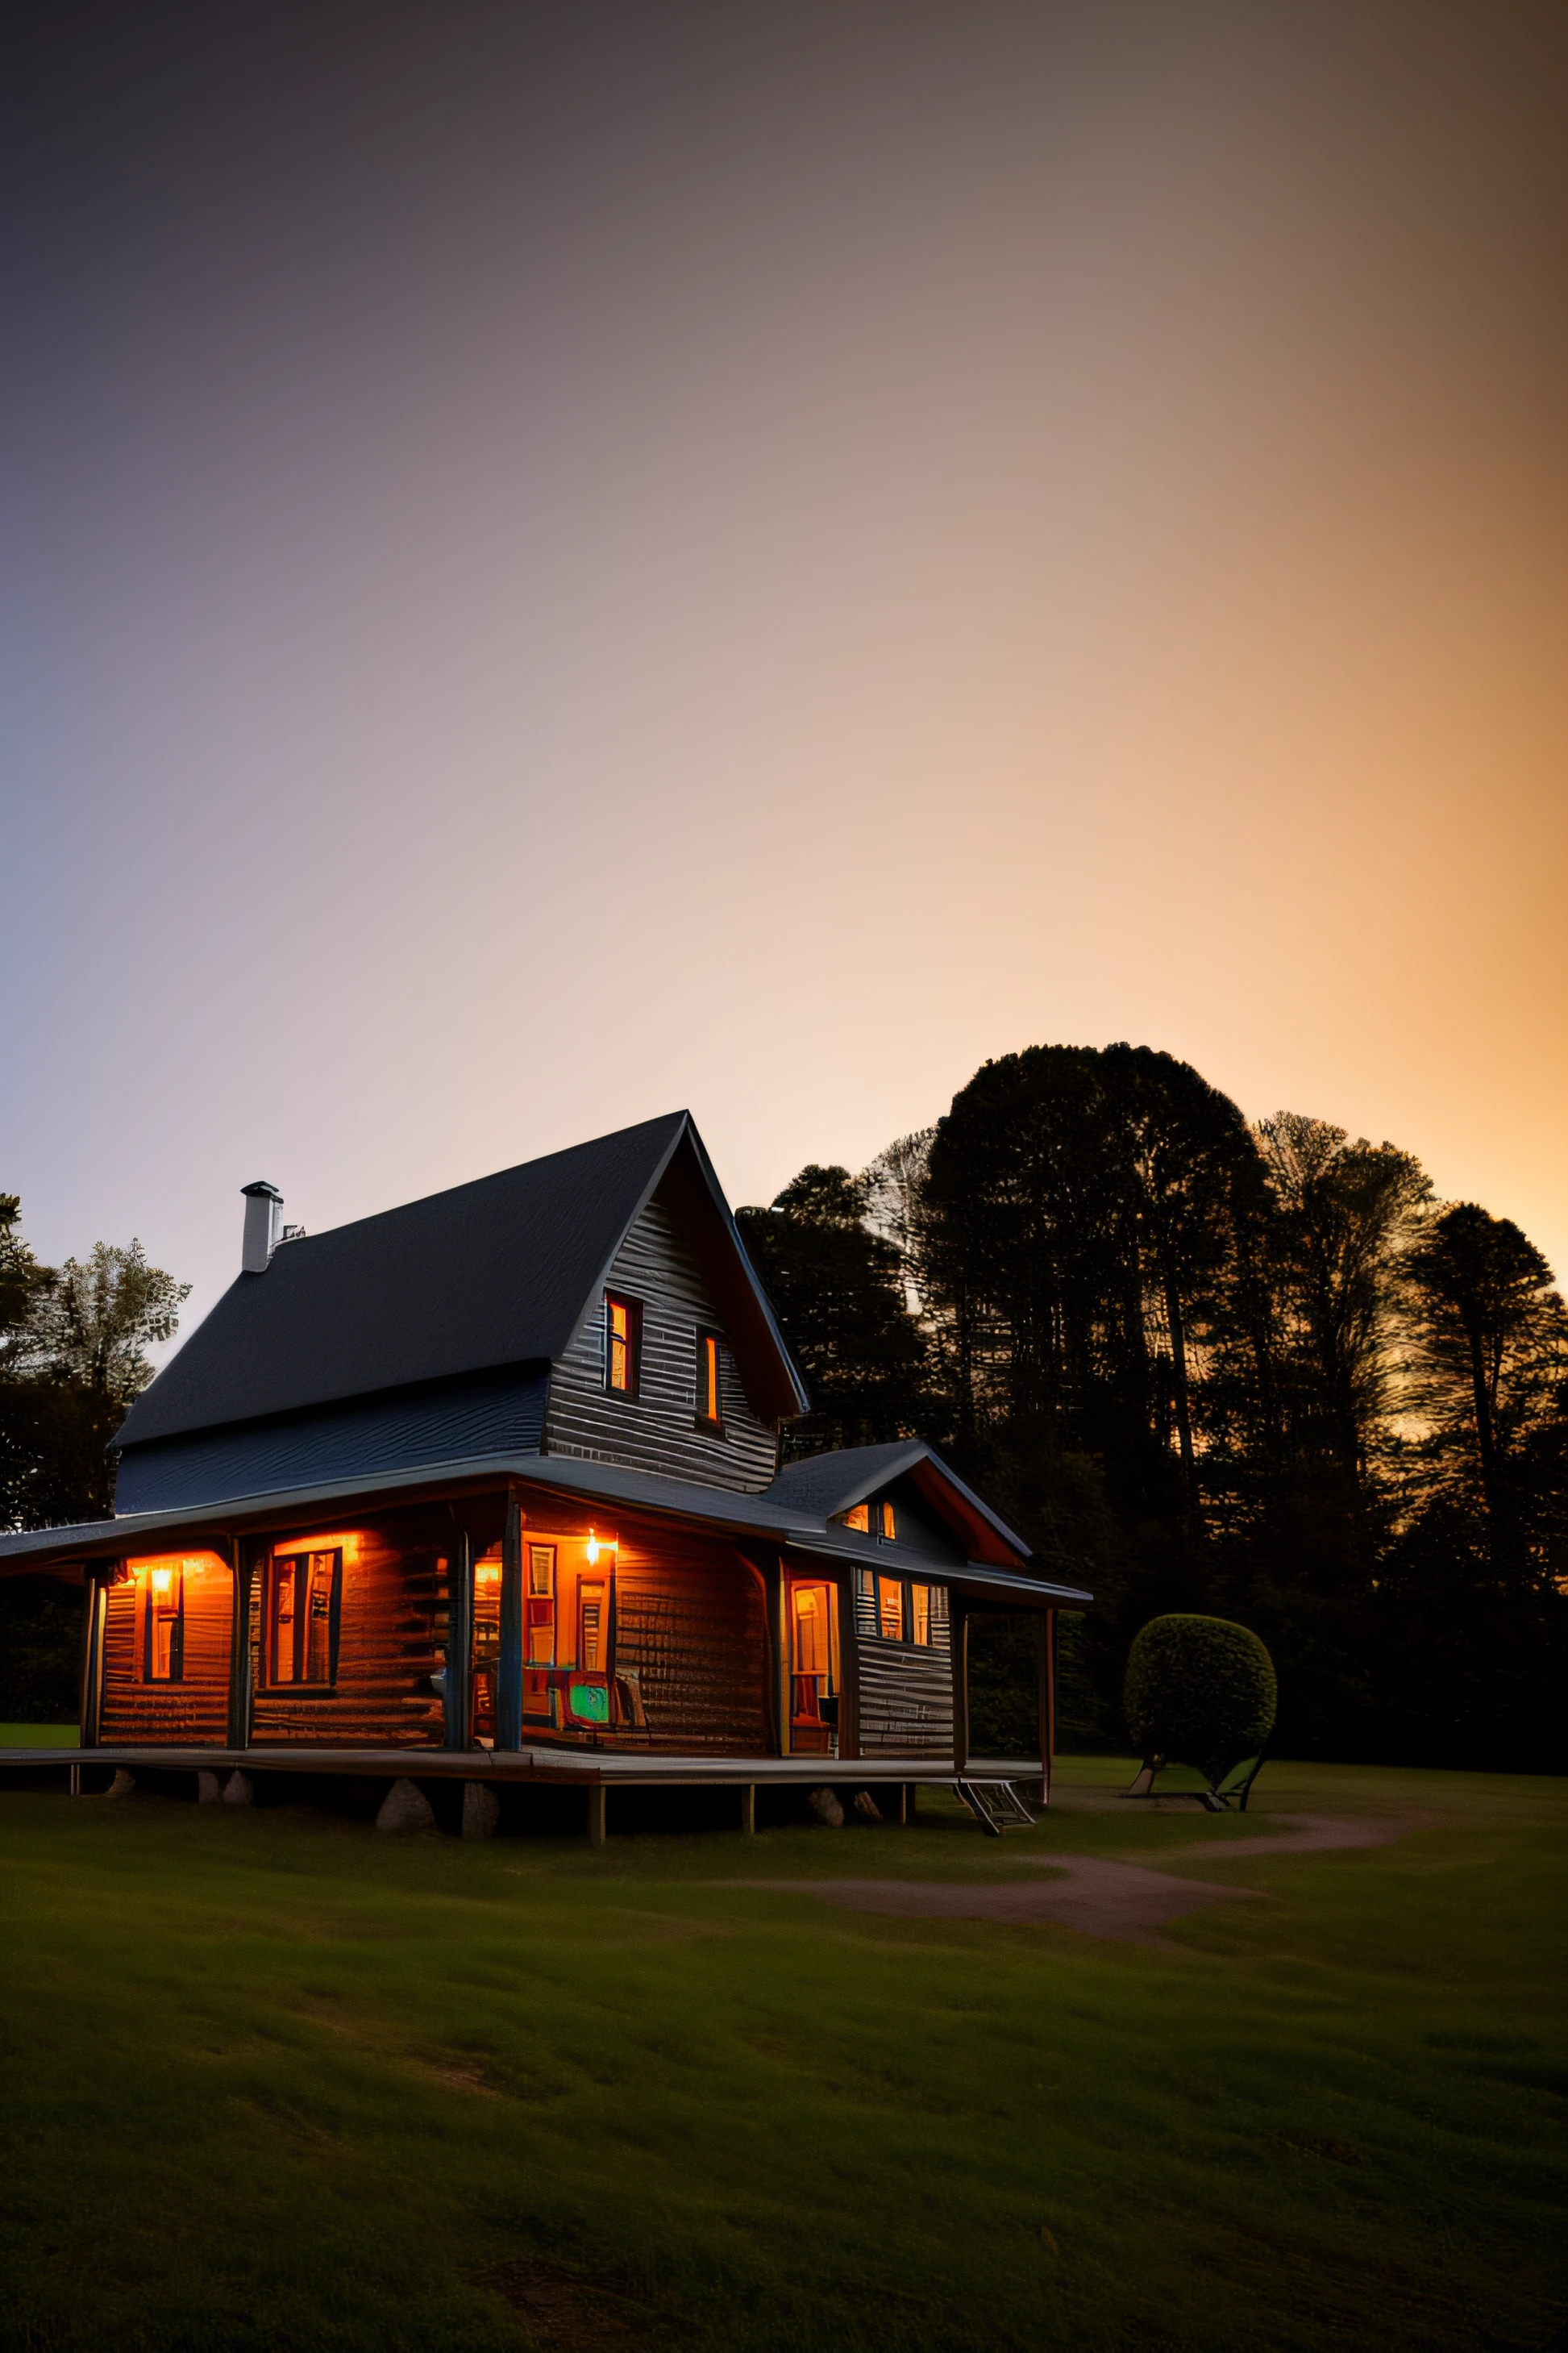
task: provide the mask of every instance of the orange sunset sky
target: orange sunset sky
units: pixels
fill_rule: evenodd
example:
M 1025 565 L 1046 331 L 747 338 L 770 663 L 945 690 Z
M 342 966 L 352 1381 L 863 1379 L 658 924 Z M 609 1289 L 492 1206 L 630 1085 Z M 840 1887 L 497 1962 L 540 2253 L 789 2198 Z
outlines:
M 5 1011 L 0 1170 L 43 1257 L 136 1234 L 208 1304 L 238 1268 L 241 1183 L 264 1175 L 312 1231 L 682 1103 L 692 1107 L 734 1201 L 766 1199 L 808 1158 L 861 1165 L 892 1136 L 933 1121 L 984 1058 L 1037 1042 L 1142 1040 L 1188 1059 L 1254 1115 L 1289 1106 L 1417 1152 L 1440 1191 L 1514 1217 L 1568 1276 L 1564 658 L 1568 619 L 1563 9 L 1509 5 L 1220 4 L 479 6 L 41 9 L 13 37 L 5 264 L 13 356 L 2 417 Z

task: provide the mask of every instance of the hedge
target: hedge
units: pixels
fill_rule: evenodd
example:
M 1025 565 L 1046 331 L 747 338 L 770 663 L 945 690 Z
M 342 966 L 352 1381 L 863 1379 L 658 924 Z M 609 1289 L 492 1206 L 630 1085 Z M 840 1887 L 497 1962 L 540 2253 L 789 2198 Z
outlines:
M 1206 1616 L 1172 1613 L 1149 1621 L 1135 1638 L 1129 1655 L 1123 1694 L 1124 1712 L 1135 1748 L 1147 1762 L 1157 1758 L 1195 1766 L 1213 1784 L 1261 1746 L 1275 1721 L 1278 1684 L 1269 1654 L 1258 1636 L 1238 1623 Z

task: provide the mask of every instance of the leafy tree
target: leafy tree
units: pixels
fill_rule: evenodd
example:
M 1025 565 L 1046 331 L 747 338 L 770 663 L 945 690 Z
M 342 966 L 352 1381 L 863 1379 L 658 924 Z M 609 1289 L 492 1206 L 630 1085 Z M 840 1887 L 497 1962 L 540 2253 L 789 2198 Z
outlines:
M 0 1330 L 0 1494 L 7 1525 L 56 1525 L 106 1515 L 112 1511 L 113 1472 L 107 1451 L 127 1407 L 153 1377 L 146 1347 L 173 1336 L 189 1287 L 149 1263 L 138 1240 L 124 1247 L 97 1243 L 84 1262 L 70 1258 L 59 1270 L 40 1268 L 16 1230 L 20 1205 L 14 1195 L 0 1199 L 0 1303 L 8 1319 Z
M 842 1167 L 812 1165 L 802 1170 L 768 1208 L 742 1208 L 736 1220 L 813 1396 L 813 1412 L 788 1433 L 789 1450 L 795 1452 L 886 1440 L 911 1434 L 921 1426 L 926 1409 L 924 1340 L 907 1303 L 898 1250 L 866 1225 L 868 1185 Z

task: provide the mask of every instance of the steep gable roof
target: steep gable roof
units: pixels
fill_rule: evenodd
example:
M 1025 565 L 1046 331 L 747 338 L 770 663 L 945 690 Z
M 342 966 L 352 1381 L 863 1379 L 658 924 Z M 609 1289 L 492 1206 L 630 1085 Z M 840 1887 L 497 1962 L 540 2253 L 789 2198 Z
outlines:
M 899 1479 L 909 1478 L 921 1498 L 957 1535 L 970 1557 L 1001 1566 L 1016 1565 L 1030 1558 L 1030 1547 L 921 1440 L 909 1440 L 837 1451 L 787 1463 L 764 1492 L 765 1500 L 821 1516 L 826 1522 L 883 1491 Z
M 663 1183 L 693 1232 L 726 1315 L 739 1366 L 760 1412 L 780 1419 L 806 1409 L 804 1389 L 689 1113 L 680 1111 L 332 1230 L 279 1245 L 264 1274 L 241 1274 L 131 1410 L 114 1442 L 127 1448 L 185 1433 L 521 1363 L 548 1363 L 563 1354 L 637 1214 Z

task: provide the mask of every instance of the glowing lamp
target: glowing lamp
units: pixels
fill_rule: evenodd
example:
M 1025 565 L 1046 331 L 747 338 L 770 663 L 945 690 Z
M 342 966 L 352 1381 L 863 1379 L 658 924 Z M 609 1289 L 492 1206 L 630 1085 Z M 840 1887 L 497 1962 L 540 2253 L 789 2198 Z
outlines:
M 592 1528 L 586 1546 L 586 1556 L 590 1565 L 596 1564 L 600 1550 L 595 1533 Z
M 477 1584 L 489 1586 L 498 1582 L 500 1575 L 500 1567 L 493 1564 L 480 1564 L 476 1567 L 475 1575 Z
M 173 1572 L 168 1567 L 154 1567 L 151 1573 L 151 1581 L 153 1591 L 159 1593 L 167 1593 L 171 1588 Z

